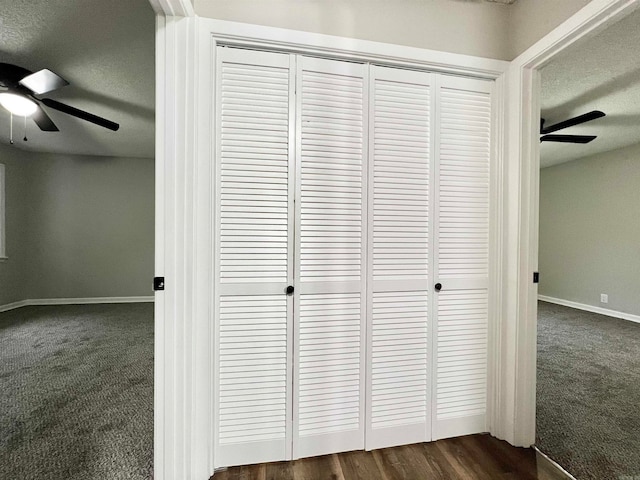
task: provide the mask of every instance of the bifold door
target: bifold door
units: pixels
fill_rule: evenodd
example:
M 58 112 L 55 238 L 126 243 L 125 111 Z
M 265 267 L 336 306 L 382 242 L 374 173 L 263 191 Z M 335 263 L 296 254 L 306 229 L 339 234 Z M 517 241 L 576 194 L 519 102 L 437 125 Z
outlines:
M 296 264 L 294 394 L 294 425 L 293 454 L 295 458 L 364 448 L 365 353 L 364 322 L 365 315 L 364 272 L 365 263 L 366 197 L 365 174 L 367 117 L 367 65 L 299 56 L 297 62 L 297 102 L 296 149 L 297 171 L 296 220 Z
M 488 338 L 489 215 L 491 126 L 491 82 L 454 77 L 439 76 L 437 88 L 435 195 L 434 227 L 437 233 L 434 248 L 434 280 L 440 287 L 434 294 L 436 321 L 433 341 L 435 365 L 432 402 L 433 440 L 442 438 L 486 431 Z
M 292 136 L 294 116 L 290 100 L 294 87 L 290 55 L 220 48 L 217 52 L 217 131 L 218 141 L 216 169 L 216 292 L 215 305 L 217 350 L 216 361 L 216 444 L 218 465 L 233 465 L 282 460 L 291 458 L 293 329 L 293 298 L 285 294 L 287 286 L 293 285 L 293 140 Z
M 297 55 L 218 47 L 216 51 L 215 156 L 215 431 L 216 467 L 284 460 L 343 451 L 378 448 L 486 431 L 491 91 L 491 82 Z
M 431 324 L 429 293 L 431 286 L 430 260 L 431 242 L 430 184 L 433 148 L 432 130 L 433 88 L 434 74 L 374 66 L 371 70 L 371 91 L 370 100 L 371 122 L 369 133 L 370 151 L 369 196 L 370 214 L 369 235 L 368 348 L 367 363 L 367 449 L 427 441 L 431 438 L 430 386 L 431 380 L 429 339 Z

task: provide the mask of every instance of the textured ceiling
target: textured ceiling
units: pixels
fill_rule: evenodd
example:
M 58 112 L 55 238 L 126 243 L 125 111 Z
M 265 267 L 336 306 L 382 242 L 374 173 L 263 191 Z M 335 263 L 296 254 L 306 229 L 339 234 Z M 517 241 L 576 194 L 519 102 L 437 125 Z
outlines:
M 45 107 L 46 111 L 59 128 L 60 132 L 41 132 L 30 119 L 27 124 L 28 142 L 23 142 L 24 121 L 14 119 L 14 135 L 15 147 L 30 150 L 60 153 L 145 157 L 154 157 L 155 52 L 155 16 L 148 0 L 0 0 L 0 62 L 13 63 L 33 71 L 48 68 L 68 80 L 70 85 L 45 96 L 104 117 L 120 124 L 120 131 L 114 132 Z M 9 144 L 9 113 L 0 107 L 0 142 Z
M 639 143 L 640 143 L 640 63 L 637 58 L 640 45 L 640 9 L 601 32 L 573 46 L 558 56 L 542 70 L 542 87 L 541 110 L 547 126 L 593 110 L 602 110 L 607 116 L 582 125 L 555 132 L 557 134 L 581 134 L 599 136 L 593 142 L 584 145 L 551 143 L 541 143 L 541 168 Z

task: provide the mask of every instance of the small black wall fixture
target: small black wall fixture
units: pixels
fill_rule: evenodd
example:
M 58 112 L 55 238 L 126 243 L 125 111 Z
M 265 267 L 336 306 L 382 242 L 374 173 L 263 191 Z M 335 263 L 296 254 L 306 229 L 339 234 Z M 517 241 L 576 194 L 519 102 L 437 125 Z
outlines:
M 160 291 L 165 289 L 165 278 L 163 277 L 154 277 L 153 286 L 154 291 Z

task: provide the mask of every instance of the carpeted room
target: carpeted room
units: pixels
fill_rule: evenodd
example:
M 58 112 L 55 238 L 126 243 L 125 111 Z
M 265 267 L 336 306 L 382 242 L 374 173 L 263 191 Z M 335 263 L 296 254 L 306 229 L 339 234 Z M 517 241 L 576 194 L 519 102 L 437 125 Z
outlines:
M 640 299 L 636 282 L 640 273 L 640 255 L 637 240 L 640 235 L 640 136 L 637 131 L 639 84 L 635 56 L 623 45 L 638 44 L 640 15 L 634 13 L 551 62 L 542 72 L 542 114 L 550 124 L 596 109 L 607 116 L 567 129 L 561 133 L 596 136 L 587 144 L 541 144 L 539 265 L 540 276 L 538 323 L 537 424 L 537 446 L 578 479 L 605 479 L 636 478 L 640 473 L 637 453 L 640 449 L 640 416 L 636 408 L 640 400 Z
M 36 98 L 47 97 L 120 124 L 117 132 L 40 104 L 59 131 L 43 131 L 33 119 L 13 116 L 0 107 L 0 161 L 4 181 L 1 190 L 4 222 L 0 229 L 4 242 L 0 263 L 0 479 L 25 479 L 150 478 L 152 474 L 153 440 L 153 371 L 154 167 L 154 13 L 147 1 L 133 2 L 117 1 L 105 5 L 100 2 L 66 2 L 53 9 L 45 2 L 5 2 L 2 13 L 3 43 L 0 61 L 35 72 L 47 68 L 64 78 L 70 84 Z
M 153 411 L 153 309 L 150 278 L 153 274 L 153 160 L 71 156 L 67 157 L 22 152 L 0 145 L 6 173 L 7 259 L 0 264 L 0 303 L 6 310 L 0 314 L 0 458 L 0 478 L 148 478 L 152 455 Z M 78 302 L 100 302 L 95 304 L 64 305 Z M 136 302 L 115 304 L 101 302 Z

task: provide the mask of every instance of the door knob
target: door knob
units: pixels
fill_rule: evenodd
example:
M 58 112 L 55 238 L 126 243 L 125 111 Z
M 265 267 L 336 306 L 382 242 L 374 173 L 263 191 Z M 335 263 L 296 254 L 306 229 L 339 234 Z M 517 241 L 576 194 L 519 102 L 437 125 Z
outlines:
M 442 284 L 440 283 L 436 283 L 434 287 L 437 292 L 439 292 L 442 288 Z
M 294 287 L 292 286 L 287 286 L 286 289 L 286 294 L 288 295 L 292 295 L 294 292 Z

